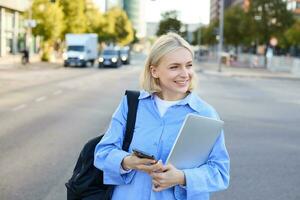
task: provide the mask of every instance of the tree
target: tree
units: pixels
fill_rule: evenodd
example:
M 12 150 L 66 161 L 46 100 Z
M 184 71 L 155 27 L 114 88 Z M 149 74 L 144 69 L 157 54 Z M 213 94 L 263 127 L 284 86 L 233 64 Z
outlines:
M 64 15 L 65 28 L 62 37 L 63 35 L 63 38 L 66 33 L 82 33 L 86 32 L 87 28 L 87 19 L 85 15 L 84 8 L 85 10 L 85 0 L 77 0 L 73 1 L 69 0 L 59 0 L 60 4 L 61 5 L 63 9 Z
M 214 20 L 207 26 L 203 26 L 199 28 L 194 32 L 194 36 L 195 40 L 194 40 L 193 44 L 198 44 L 199 40 L 198 42 L 199 36 L 200 38 L 200 44 L 211 45 L 217 44 L 215 43 L 217 42 L 216 37 L 217 33 L 216 32 L 218 25 L 218 21 Z M 200 33 L 200 36 L 199 35 Z
M 34 0 L 32 4 L 32 9 L 31 7 L 32 14 L 32 18 L 36 20 L 37 24 L 36 27 L 34 27 L 32 31 L 33 35 L 42 37 L 42 60 L 48 61 L 49 59 L 49 54 L 51 53 L 52 47 L 55 41 L 58 40 L 62 32 L 64 27 L 63 20 L 63 14 L 62 9 L 58 3 L 52 3 L 48 0 Z M 25 17 L 27 17 L 28 19 L 29 14 L 29 10 L 25 12 Z
M 244 11 L 241 7 L 237 6 L 229 8 L 225 11 L 224 20 L 224 43 L 229 45 L 233 45 L 235 48 L 237 53 L 237 47 L 240 45 L 250 45 L 253 37 L 253 30 L 250 29 L 254 26 L 252 26 L 250 17 Z
M 95 4 L 91 2 L 86 0 L 84 12 L 86 19 L 86 32 L 91 33 L 96 33 L 101 34 L 105 21 L 103 14 L 100 11 L 95 5 Z
M 175 32 L 181 35 L 182 36 L 184 36 L 184 34 L 182 30 L 183 26 L 180 20 L 177 19 L 178 14 L 176 10 L 175 12 L 174 10 L 172 11 L 168 11 L 162 14 L 162 19 L 159 23 L 159 27 L 157 32 L 156 35 L 159 36 L 165 34 L 169 32 Z
M 111 9 L 105 14 L 105 20 L 106 22 L 103 29 L 104 31 L 102 36 L 100 36 L 102 40 L 110 42 L 117 43 L 121 45 L 126 45 L 133 41 L 134 37 L 134 33 L 132 25 L 128 18 L 128 17 L 125 11 L 117 7 L 115 7 Z
M 286 38 L 290 45 L 297 46 L 295 45 L 300 45 L 300 20 L 297 20 L 293 25 L 293 26 L 286 31 L 285 34 L 284 34 Z
M 269 46 L 269 42 L 272 37 L 276 37 L 279 38 L 293 23 L 293 14 L 287 10 L 286 1 L 278 0 L 252 0 L 250 4 L 249 13 L 253 22 L 256 34 L 255 36 L 260 44 L 265 44 L 266 48 Z M 265 67 L 267 64 L 267 60 L 265 57 Z

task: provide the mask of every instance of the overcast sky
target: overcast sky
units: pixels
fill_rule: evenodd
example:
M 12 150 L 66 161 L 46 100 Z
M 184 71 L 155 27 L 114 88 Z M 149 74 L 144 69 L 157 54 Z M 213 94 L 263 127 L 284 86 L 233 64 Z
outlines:
M 144 5 L 146 9 L 145 10 L 145 15 L 144 17 L 147 22 L 156 22 L 160 20 L 162 12 L 172 10 L 178 10 L 179 12 L 179 19 L 183 21 L 185 23 L 197 23 L 201 22 L 205 24 L 209 24 L 209 12 L 210 0 L 140 0 Z M 96 4 L 100 6 L 102 10 L 105 8 L 105 0 L 93 0 L 97 3 Z
M 150 0 L 144 0 L 146 8 L 146 21 L 159 21 L 161 17 L 160 13 L 165 11 L 172 10 L 178 10 L 180 15 L 180 19 L 185 23 L 197 23 L 201 22 L 207 24 L 209 23 L 209 11 L 210 1 L 208 0 L 154 0 L 156 1 Z

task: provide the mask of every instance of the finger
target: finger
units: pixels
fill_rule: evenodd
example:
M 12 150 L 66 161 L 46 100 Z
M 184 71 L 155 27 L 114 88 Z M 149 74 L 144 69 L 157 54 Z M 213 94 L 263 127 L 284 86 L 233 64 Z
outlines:
M 150 174 L 152 178 L 159 181 L 164 179 L 164 175 L 161 173 L 153 172 Z
M 154 184 L 152 188 L 154 190 L 152 191 L 159 192 L 163 190 L 166 189 L 166 188 L 159 185 L 155 186 Z
M 160 185 L 159 181 L 158 181 L 154 179 L 152 179 L 152 184 L 156 186 L 159 186 Z
M 149 165 L 152 165 L 156 163 L 158 161 L 151 159 L 143 158 L 139 158 L 139 162 L 138 160 L 139 164 Z
M 138 169 L 143 171 L 149 174 L 153 173 L 152 172 L 152 166 L 151 165 L 147 165 L 141 164 L 142 165 L 138 165 Z
M 152 171 L 155 172 L 162 172 L 164 168 L 164 167 L 161 160 L 156 163 L 157 164 L 152 165 L 153 169 Z

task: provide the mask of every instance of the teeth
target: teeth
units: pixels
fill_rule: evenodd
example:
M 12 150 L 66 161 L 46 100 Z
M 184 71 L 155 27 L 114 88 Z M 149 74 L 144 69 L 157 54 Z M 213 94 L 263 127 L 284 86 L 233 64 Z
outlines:
M 186 81 L 175 81 L 178 83 L 184 83 L 188 81 Z

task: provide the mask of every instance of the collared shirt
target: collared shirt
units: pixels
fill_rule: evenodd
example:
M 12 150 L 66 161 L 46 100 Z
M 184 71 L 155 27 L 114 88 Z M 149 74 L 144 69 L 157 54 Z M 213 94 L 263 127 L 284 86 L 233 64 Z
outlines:
M 125 132 L 126 120 L 128 110 L 127 103 L 127 98 L 123 97 L 122 101 L 113 115 L 111 123 L 100 143 L 96 146 L 95 153 L 94 165 L 103 171 L 104 183 L 116 185 L 113 195 L 113 200 L 136 200 L 159 200 L 163 199 L 170 200 L 176 199 L 185 200 L 195 200 L 193 199 L 205 200 L 209 199 L 209 193 L 227 188 L 229 183 L 229 157 L 225 145 L 224 136 L 223 131 L 216 141 L 212 150 L 206 163 L 196 168 L 183 170 L 186 180 L 186 187 L 182 187 L 178 185 L 159 192 L 152 191 L 152 179 L 148 174 L 137 170 L 133 170 L 125 174 L 120 172 L 120 168 L 123 158 L 131 153 L 134 148 L 139 149 L 153 155 L 159 160 L 166 161 L 180 128 L 187 114 L 192 113 L 217 119 L 219 118 L 215 110 L 208 104 L 202 100 L 193 92 L 183 99 L 174 105 L 168 108 L 165 114 L 161 117 L 154 100 L 154 95 L 141 90 L 137 114 L 134 135 L 128 152 L 121 150 Z
M 168 108 L 178 103 L 180 100 L 173 101 L 169 101 L 161 99 L 161 98 L 156 95 L 154 95 L 154 100 L 159 112 L 161 117 L 165 114 Z

